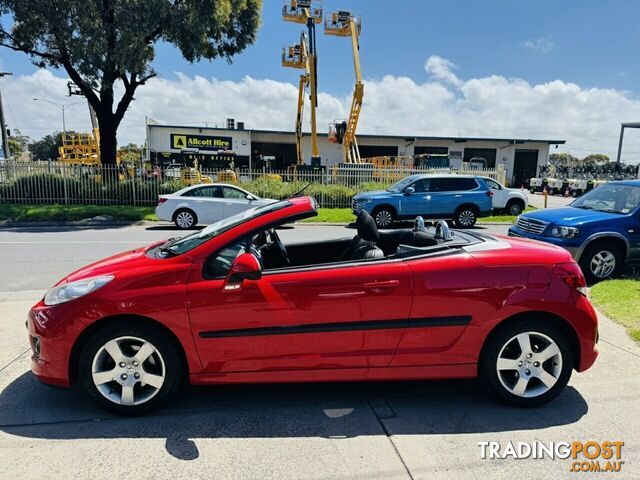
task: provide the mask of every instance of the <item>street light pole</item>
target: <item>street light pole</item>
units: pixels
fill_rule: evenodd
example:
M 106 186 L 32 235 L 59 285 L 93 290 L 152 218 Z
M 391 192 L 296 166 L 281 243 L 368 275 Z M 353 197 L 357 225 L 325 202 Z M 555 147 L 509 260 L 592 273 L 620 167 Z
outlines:
M 76 102 L 69 104 L 66 105 L 57 103 L 47 99 L 33 98 L 33 101 L 42 101 L 47 102 L 52 104 L 60 109 L 61 109 L 62 115 L 62 131 L 63 135 L 66 135 L 65 111 L 68 108 L 72 106 L 84 102 Z
M 0 127 L 2 130 L 2 146 L 5 159 L 10 159 L 10 151 L 9 147 L 8 140 L 7 130 L 5 122 L 1 91 L 0 94 Z M 0 77 L 8 76 L 13 74 L 9 72 L 0 72 Z

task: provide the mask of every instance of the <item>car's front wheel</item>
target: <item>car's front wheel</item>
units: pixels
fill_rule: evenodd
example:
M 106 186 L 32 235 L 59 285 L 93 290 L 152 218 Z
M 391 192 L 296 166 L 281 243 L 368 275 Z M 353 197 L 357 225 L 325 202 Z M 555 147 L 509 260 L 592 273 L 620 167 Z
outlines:
M 477 212 L 473 207 L 469 206 L 465 206 L 460 208 L 456 213 L 454 217 L 455 224 L 459 228 L 469 228 L 473 227 L 476 223 L 477 219 Z
M 118 322 L 101 329 L 89 339 L 82 351 L 79 363 L 79 382 L 91 399 L 104 409 L 120 415 L 135 415 L 145 413 L 157 407 L 175 393 L 181 382 L 183 361 L 170 338 L 160 330 L 146 325 L 127 324 Z
M 589 246 L 583 253 L 580 258 L 580 266 L 586 279 L 589 283 L 593 283 L 607 279 L 617 271 L 621 262 L 622 253 L 613 245 L 609 245 L 603 242 L 599 242 Z
M 491 392 L 500 399 L 513 405 L 527 407 L 540 405 L 551 400 L 561 393 L 570 379 L 573 366 L 573 358 L 570 346 L 562 333 L 558 330 L 542 321 L 528 320 L 507 326 L 490 337 L 485 346 L 480 364 L 480 374 L 485 384 Z
M 376 209 L 373 216 L 376 224 L 379 228 L 389 228 L 392 224 L 394 220 L 394 214 L 393 210 L 387 207 L 381 207 Z
M 192 211 L 188 209 L 180 209 L 175 213 L 174 218 L 174 222 L 177 227 L 181 229 L 189 229 L 193 227 L 197 224 L 197 219 L 196 214 Z

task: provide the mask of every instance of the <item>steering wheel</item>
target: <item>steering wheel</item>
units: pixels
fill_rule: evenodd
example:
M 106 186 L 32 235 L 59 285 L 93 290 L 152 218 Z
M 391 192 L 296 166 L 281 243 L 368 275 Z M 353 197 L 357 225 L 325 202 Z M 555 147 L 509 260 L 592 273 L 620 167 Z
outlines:
M 283 262 L 285 266 L 289 266 L 290 262 L 288 254 L 285 247 L 275 230 L 276 229 L 271 229 L 269 232 L 272 242 L 275 247 L 274 249 L 280 257 Z

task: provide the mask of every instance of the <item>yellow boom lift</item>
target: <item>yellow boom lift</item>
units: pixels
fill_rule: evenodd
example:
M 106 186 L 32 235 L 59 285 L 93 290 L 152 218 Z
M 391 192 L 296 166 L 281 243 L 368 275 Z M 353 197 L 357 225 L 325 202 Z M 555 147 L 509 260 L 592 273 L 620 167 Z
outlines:
M 356 131 L 363 101 L 364 85 L 362 81 L 359 53 L 359 36 L 361 32 L 361 19 L 347 11 L 339 11 L 331 14 L 325 21 L 324 28 L 325 34 L 343 37 L 351 37 L 355 75 L 356 80 L 349 115 L 347 120 L 330 125 L 330 140 L 342 144 L 343 154 L 343 163 L 361 163 L 360 155 L 356 138 Z
M 304 69 L 306 72 L 300 75 L 297 105 L 297 112 L 295 128 L 297 165 L 304 165 L 303 146 L 303 138 L 302 129 L 303 117 L 304 99 L 310 76 L 309 73 L 309 63 L 307 49 L 307 42 L 305 33 L 303 32 L 300 38 L 300 43 L 295 45 L 283 48 L 282 59 L 282 65 L 286 67 Z
M 321 3 L 308 0 L 290 0 L 283 5 L 283 21 L 307 25 L 307 37 L 303 34 L 299 45 L 285 48 L 282 60 L 283 66 L 305 69 L 305 74 L 300 76 L 296 128 L 297 167 L 304 165 L 302 142 L 302 117 L 305 91 L 308 84 L 310 88 L 311 143 L 312 158 L 311 166 L 320 166 L 320 155 L 317 138 L 316 110 L 317 106 L 317 59 L 315 25 L 322 21 L 323 12 Z

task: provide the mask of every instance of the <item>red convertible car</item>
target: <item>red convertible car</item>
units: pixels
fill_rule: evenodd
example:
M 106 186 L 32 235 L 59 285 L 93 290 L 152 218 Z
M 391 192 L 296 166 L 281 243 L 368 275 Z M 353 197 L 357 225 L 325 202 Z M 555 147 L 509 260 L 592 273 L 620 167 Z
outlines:
M 366 211 L 357 218 L 357 236 L 338 240 L 282 245 L 276 228 L 316 214 L 316 203 L 311 197 L 299 197 L 251 209 L 185 237 L 122 253 L 76 271 L 56 284 L 30 312 L 27 324 L 32 351 L 32 371 L 42 382 L 67 387 L 77 381 L 100 406 L 120 414 L 143 413 L 168 400 L 183 383 L 200 384 L 466 378 L 480 377 L 492 393 L 504 401 L 523 406 L 539 405 L 560 394 L 574 369 L 583 372 L 597 359 L 597 317 L 584 293 L 585 281 L 579 268 L 564 249 L 524 239 L 496 237 L 470 231 L 451 233 L 443 222 L 434 229 L 404 229 L 380 232 Z

